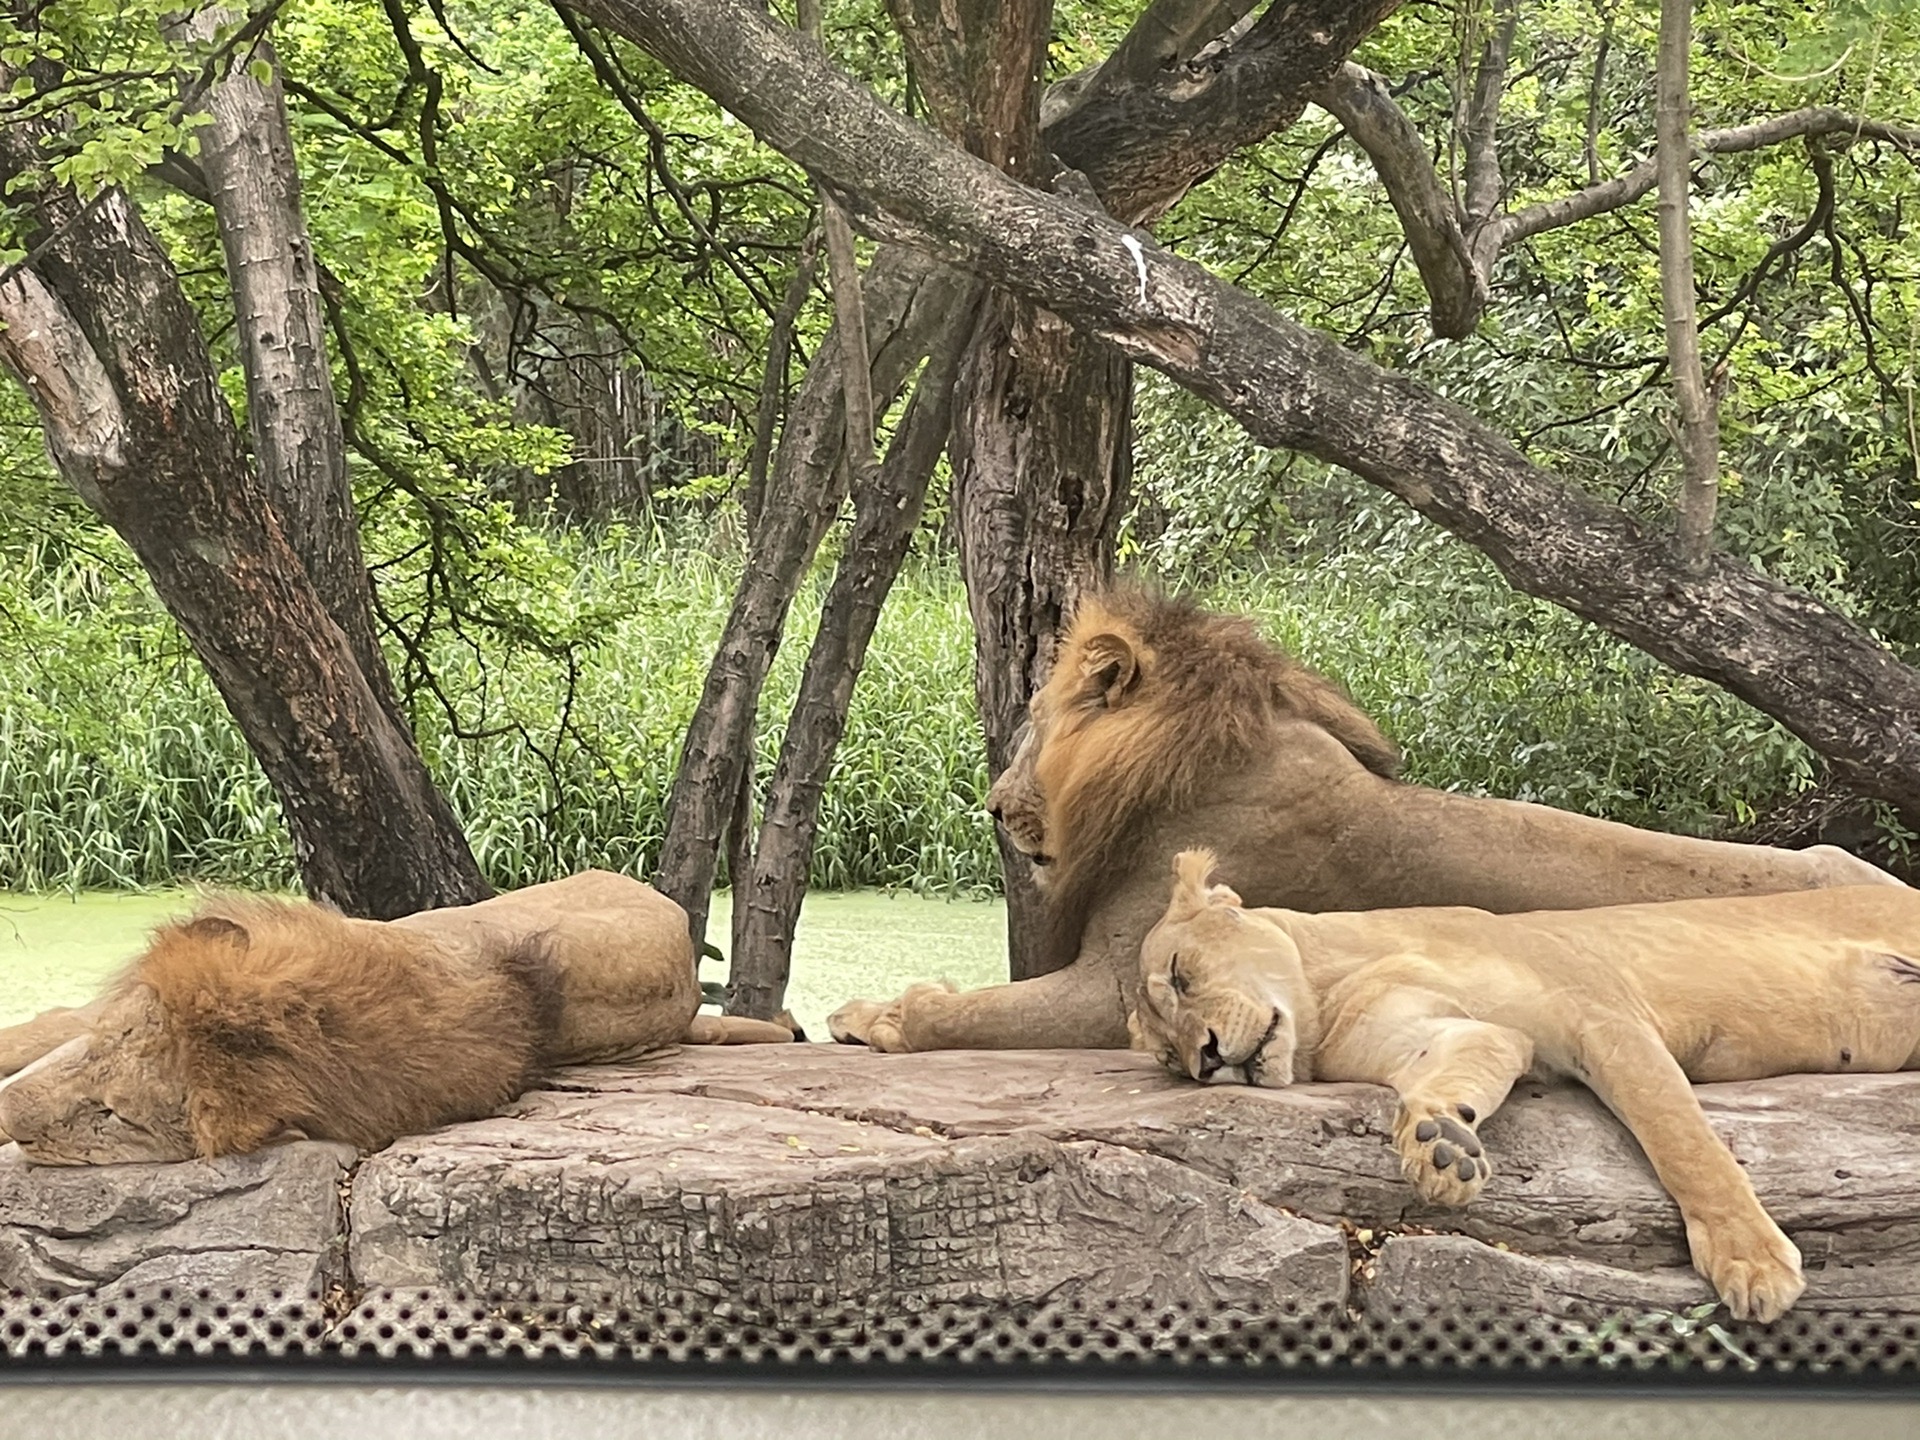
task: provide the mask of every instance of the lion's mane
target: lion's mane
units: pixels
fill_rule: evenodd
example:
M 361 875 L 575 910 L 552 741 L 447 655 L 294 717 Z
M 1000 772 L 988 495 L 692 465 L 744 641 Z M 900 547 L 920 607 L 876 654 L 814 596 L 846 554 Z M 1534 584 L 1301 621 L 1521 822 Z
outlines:
M 1143 837 L 1140 816 L 1178 812 L 1209 777 L 1244 771 L 1259 756 L 1279 748 L 1276 732 L 1284 724 L 1303 721 L 1321 727 L 1369 770 L 1388 779 L 1398 776 L 1400 753 L 1341 687 L 1264 638 L 1249 619 L 1205 611 L 1193 602 L 1135 582 L 1123 582 L 1083 598 L 1066 630 L 1047 687 L 1054 711 L 1041 762 L 1070 778 L 1048 801 L 1049 848 L 1058 859 L 1049 886 L 1050 951 L 1058 964 L 1073 959 L 1091 908 L 1114 873 L 1124 870 Z M 1136 687 L 1124 706 L 1110 711 L 1089 676 L 1118 641 L 1139 668 Z M 1066 746 L 1075 750 L 1065 765 L 1057 765 Z
M 396 927 L 358 923 L 310 902 L 220 899 L 188 922 L 162 927 L 115 988 L 145 987 L 153 993 L 164 1038 L 187 1097 L 188 1119 L 198 1153 L 213 1155 L 258 1145 L 263 1122 L 374 1149 L 403 1134 L 492 1113 L 526 1088 L 557 1025 L 561 991 L 547 944 L 534 938 L 487 964 L 467 962 L 431 940 Z

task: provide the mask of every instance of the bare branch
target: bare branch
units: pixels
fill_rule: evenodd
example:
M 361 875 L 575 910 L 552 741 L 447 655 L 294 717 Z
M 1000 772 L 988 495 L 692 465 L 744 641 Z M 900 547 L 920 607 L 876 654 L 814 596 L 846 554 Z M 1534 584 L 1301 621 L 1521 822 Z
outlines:
M 1599 183 L 1598 135 L 1600 126 L 1601 101 L 1614 21 L 1613 13 L 1609 10 L 1604 22 L 1602 32 L 1597 43 L 1588 92 L 1583 147 L 1590 185 Z
M 827 248 L 839 347 L 839 364 L 845 396 L 847 463 L 855 484 L 864 482 L 874 467 L 875 407 L 870 381 L 869 343 L 859 269 L 850 225 L 840 204 L 822 190 L 821 221 Z
M 1718 485 L 1717 405 L 1703 375 L 1700 357 L 1690 220 L 1689 69 L 1692 0 L 1662 0 L 1656 74 L 1656 120 L 1661 294 L 1668 354 L 1678 413 L 1676 440 L 1682 458 L 1682 487 L 1677 500 L 1677 525 L 1682 563 L 1693 569 L 1702 568 L 1710 552 Z
M 1457 208 L 1428 151 L 1424 138 L 1389 94 L 1384 77 L 1350 61 L 1312 95 L 1315 102 L 1332 114 L 1368 155 L 1399 218 L 1431 302 L 1432 322 L 1436 334 L 1455 339 L 1470 333 L 1487 301 L 1487 277 L 1470 253 Z
M 1744 125 L 1695 133 L 1691 152 L 1696 158 L 1708 155 L 1749 152 L 1801 137 L 1831 136 L 1880 141 L 1892 145 L 1911 161 L 1920 160 L 1920 128 L 1889 124 L 1828 107 L 1808 107 Z M 1631 204 L 1657 187 L 1656 163 L 1651 158 L 1625 174 L 1558 199 L 1530 206 L 1498 220 L 1499 248 L 1550 229 L 1561 228 Z
M 1467 107 L 1463 146 L 1465 158 L 1464 206 L 1469 230 L 1477 228 L 1493 216 L 1501 200 L 1502 183 L 1497 143 L 1498 116 L 1511 46 L 1518 22 L 1514 0 L 1497 0 L 1495 29 L 1485 45 L 1476 72 L 1473 92 Z
M 765 493 L 775 428 L 786 397 L 788 364 L 794 331 L 812 284 L 817 261 L 820 236 L 817 228 L 804 239 L 790 282 L 770 328 L 763 382 L 756 409 L 754 437 L 748 464 L 748 481 L 743 504 L 749 530 L 757 521 Z
M 822 230 L 826 246 L 839 347 L 839 365 L 843 385 L 847 463 L 855 488 L 864 488 L 870 481 L 875 466 L 874 443 L 876 417 L 870 379 L 869 344 L 860 275 L 851 229 L 843 209 L 823 185 L 820 190 Z M 797 13 L 800 29 L 818 45 L 821 38 L 820 0 L 798 0 Z

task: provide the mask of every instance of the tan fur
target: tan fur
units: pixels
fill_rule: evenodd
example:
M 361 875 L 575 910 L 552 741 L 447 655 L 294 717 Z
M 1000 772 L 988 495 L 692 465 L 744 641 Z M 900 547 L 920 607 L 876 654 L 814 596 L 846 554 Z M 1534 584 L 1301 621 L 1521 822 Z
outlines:
M 1524 1072 L 1559 1074 L 1587 1083 L 1630 1129 L 1682 1210 L 1695 1263 L 1738 1318 L 1777 1319 L 1802 1292 L 1799 1253 L 1762 1208 L 1745 1172 L 1711 1130 L 1689 1084 L 1799 1073 L 1876 1072 L 1920 1068 L 1920 891 L 1879 886 L 1501 916 L 1462 907 L 1313 915 L 1282 909 L 1245 910 L 1230 889 L 1205 887 L 1213 856 L 1201 850 L 1179 856 L 1172 900 L 1142 946 L 1139 1005 L 1130 1022 L 1134 1043 L 1183 1076 L 1278 1087 L 1303 1079 L 1385 1083 L 1401 1097 L 1393 1138 L 1408 1180 L 1431 1203 L 1464 1205 L 1482 1190 L 1493 1170 L 1476 1132 Z
M 790 1028 L 696 1014 L 699 993 L 684 911 L 640 881 L 597 870 L 468 906 L 426 912 L 394 922 L 358 921 L 306 902 L 253 899 L 214 900 L 189 921 L 159 928 L 146 952 L 92 1005 L 0 1031 L 0 1056 L 24 1065 L 37 1044 L 42 1057 L 0 1085 L 0 1128 L 36 1163 L 83 1164 L 182 1159 L 251 1150 L 287 1133 L 378 1148 L 397 1136 L 492 1113 L 553 1066 L 630 1059 L 675 1042 L 746 1043 L 793 1039 Z
M 1659 834 L 1531 804 L 1447 793 L 1394 780 L 1395 750 L 1338 687 L 1260 639 L 1251 624 L 1126 585 L 1083 601 L 1067 631 L 1048 680 L 1032 701 L 1024 739 L 988 804 L 1049 895 L 1052 975 L 963 994 L 921 987 L 893 1002 L 853 1001 L 829 1018 L 834 1038 L 892 1049 L 1106 1047 L 1124 1044 L 1141 940 L 1163 910 L 1166 868 L 1175 852 L 1204 842 L 1218 848 L 1223 876 L 1253 904 L 1314 911 L 1465 903 L 1501 913 L 1897 881 L 1831 846 L 1796 852 Z

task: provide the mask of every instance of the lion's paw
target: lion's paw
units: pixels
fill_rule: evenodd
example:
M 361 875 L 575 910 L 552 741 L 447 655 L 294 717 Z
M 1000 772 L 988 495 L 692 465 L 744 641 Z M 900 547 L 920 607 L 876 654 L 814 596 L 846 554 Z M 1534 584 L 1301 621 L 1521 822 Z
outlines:
M 1689 1222 L 1688 1234 L 1697 1269 L 1708 1279 L 1735 1319 L 1767 1323 L 1778 1319 L 1793 1305 L 1805 1288 L 1799 1250 L 1764 1212 L 1753 1218 L 1730 1222 Z
M 898 1001 L 887 1002 L 867 1000 L 849 1001 L 837 1009 L 828 1018 L 828 1029 L 833 1040 L 838 1043 L 853 1045 L 868 1045 L 875 1026 L 889 1010 L 897 1011 Z
M 1479 1194 L 1493 1171 L 1472 1124 L 1473 1110 L 1464 1104 L 1444 1109 L 1411 1110 L 1403 1106 L 1395 1124 L 1394 1142 L 1401 1159 L 1403 1174 L 1423 1199 L 1432 1204 L 1455 1207 L 1467 1204 Z

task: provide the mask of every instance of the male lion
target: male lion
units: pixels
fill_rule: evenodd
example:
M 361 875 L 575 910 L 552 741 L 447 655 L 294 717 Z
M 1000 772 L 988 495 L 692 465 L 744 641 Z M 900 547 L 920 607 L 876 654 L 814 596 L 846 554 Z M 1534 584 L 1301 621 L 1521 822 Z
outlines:
M 1532 804 L 1449 793 L 1396 781 L 1397 751 L 1338 687 L 1263 640 L 1250 622 L 1125 585 L 1083 600 L 1065 634 L 1049 679 L 1032 700 L 1025 740 L 990 794 L 988 807 L 1035 866 L 1050 899 L 1055 973 L 966 994 L 921 984 L 893 1002 L 853 1001 L 829 1018 L 834 1038 L 886 1050 L 1123 1047 L 1141 941 L 1163 908 L 1165 868 L 1174 852 L 1205 842 L 1218 850 L 1226 878 L 1254 903 L 1311 911 L 1459 904 L 1503 912 L 1900 882 L 1833 846 L 1793 851 L 1664 835 Z
M 1877 886 L 1498 916 L 1465 907 L 1312 914 L 1283 909 L 1246 910 L 1230 888 L 1208 884 L 1215 857 L 1199 849 L 1176 857 L 1173 897 L 1143 944 L 1132 1041 L 1182 1076 L 1274 1087 L 1309 1079 L 1389 1084 L 1401 1098 L 1392 1136 L 1404 1174 L 1426 1201 L 1459 1206 L 1476 1197 L 1493 1172 L 1476 1130 L 1528 1070 L 1585 1082 L 1633 1133 L 1682 1212 L 1695 1265 L 1739 1319 L 1775 1320 L 1802 1292 L 1799 1252 L 1763 1210 L 1743 1169 L 1711 1130 L 1689 1084 L 1790 1074 L 1920 1070 L 1920 891 Z
M 466 906 L 433 910 L 391 922 L 352 919 L 312 903 L 257 899 L 217 900 L 188 921 L 160 927 L 146 952 L 91 1006 L 51 1013 L 0 1033 L 0 1065 L 15 1073 L 0 1084 L 0 1142 L 11 1137 L 34 1163 L 74 1165 L 177 1160 L 248 1151 L 289 1133 L 377 1149 L 398 1136 L 492 1113 L 553 1066 L 626 1060 L 673 1043 L 792 1041 L 790 1030 L 768 1022 L 697 1016 L 700 994 L 683 910 L 649 886 L 620 874 L 592 871 Z

